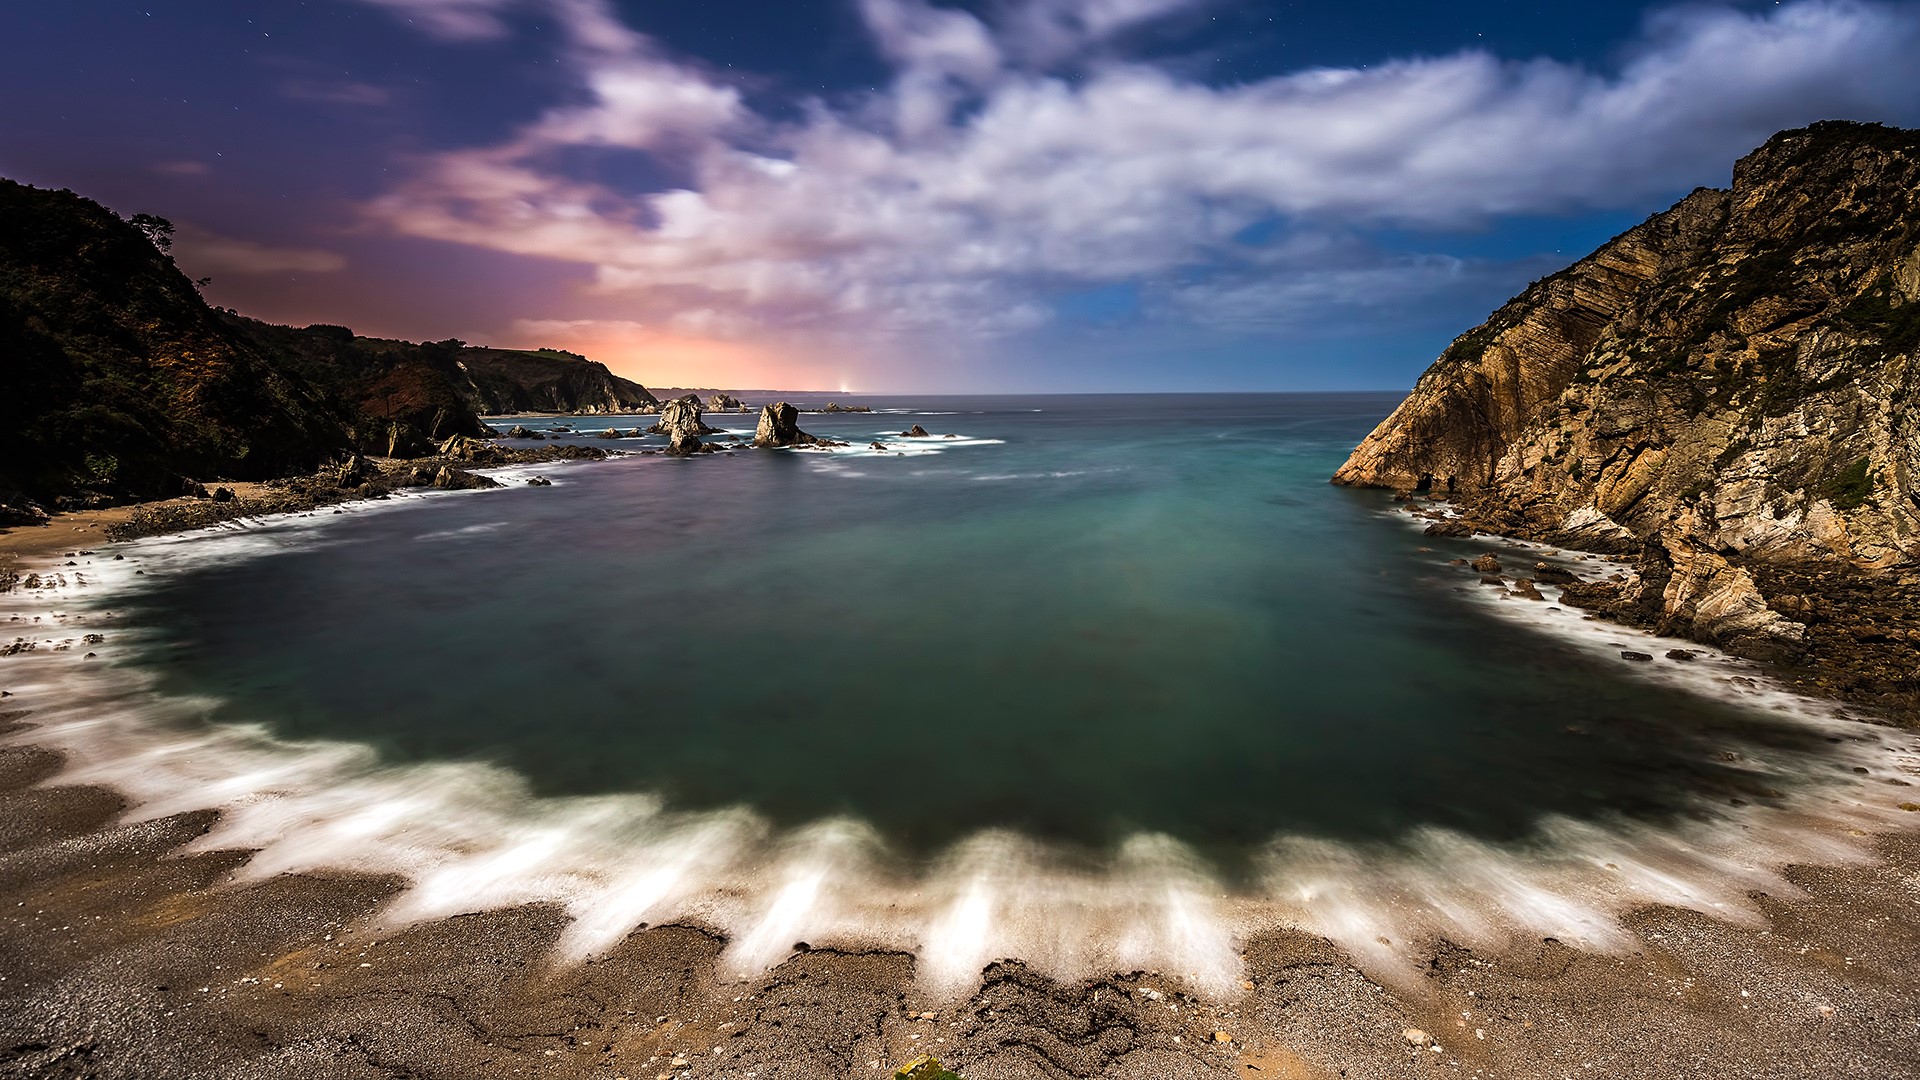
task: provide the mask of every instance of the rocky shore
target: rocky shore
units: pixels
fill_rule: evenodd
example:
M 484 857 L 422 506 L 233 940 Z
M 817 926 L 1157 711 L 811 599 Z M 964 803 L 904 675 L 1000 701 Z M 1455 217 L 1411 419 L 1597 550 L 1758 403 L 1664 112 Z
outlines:
M 313 475 L 217 488 L 205 494 L 138 504 L 104 530 L 107 540 L 127 540 L 206 527 L 235 520 L 314 510 L 352 501 L 387 498 L 405 489 L 457 490 L 499 487 L 499 482 L 471 470 L 482 467 L 606 459 L 608 450 L 571 444 L 526 449 L 503 447 L 483 440 L 455 438 L 443 445 L 441 454 L 423 458 L 381 459 L 356 456 Z
M 1648 541 L 1638 552 L 1608 554 L 1633 572 L 1618 581 L 1549 582 L 1561 587 L 1560 601 L 1624 625 L 1712 645 L 1765 664 L 1780 681 L 1806 693 L 1848 701 L 1901 726 L 1920 727 L 1920 572 L 1869 573 L 1829 561 L 1758 561 L 1694 551 L 1677 560 L 1664 539 Z M 1557 547 L 1566 546 L 1566 533 L 1487 513 L 1473 497 L 1430 500 L 1406 492 L 1398 496 L 1425 520 L 1430 536 L 1482 540 L 1494 552 L 1506 537 Z
M 1429 525 L 1439 535 L 1487 533 L 1633 557 L 1640 572 L 1629 584 L 1578 590 L 1569 599 L 1615 619 L 1708 643 L 1774 665 L 1800 686 L 1862 702 L 1900 721 L 1920 724 L 1920 392 L 1920 132 L 1860 124 L 1825 123 L 1778 135 L 1736 165 L 1730 190 L 1701 189 L 1563 271 L 1537 282 L 1451 345 L 1334 476 L 1335 483 L 1396 489 L 1407 499 L 1447 498 L 1458 517 Z

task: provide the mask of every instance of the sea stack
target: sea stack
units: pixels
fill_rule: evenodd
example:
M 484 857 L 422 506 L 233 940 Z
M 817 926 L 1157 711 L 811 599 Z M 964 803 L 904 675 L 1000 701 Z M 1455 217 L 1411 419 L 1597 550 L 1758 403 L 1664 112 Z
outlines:
M 700 451 L 702 446 L 699 436 L 713 433 L 714 429 L 706 425 L 702 418 L 702 406 L 697 396 L 687 395 L 662 404 L 659 420 L 648 430 L 648 434 L 661 434 L 669 437 L 668 453 L 678 456 L 684 456 Z
M 758 447 L 781 447 L 815 444 L 815 437 L 797 428 L 798 409 L 785 401 L 765 405 L 760 412 L 753 444 Z

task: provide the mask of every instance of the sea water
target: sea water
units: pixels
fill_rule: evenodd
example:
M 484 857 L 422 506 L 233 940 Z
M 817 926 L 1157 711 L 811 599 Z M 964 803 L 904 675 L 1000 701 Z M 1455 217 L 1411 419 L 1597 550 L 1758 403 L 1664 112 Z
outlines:
M 253 528 L 243 557 L 195 558 L 189 541 L 114 588 L 115 616 L 141 629 L 112 661 L 152 698 L 197 703 L 145 731 L 247 732 L 281 747 L 356 747 L 347 775 L 511 777 L 516 807 L 601 807 L 603 829 L 575 910 L 606 938 L 675 904 L 697 906 L 697 884 L 665 892 L 657 879 L 763 873 L 756 908 L 735 920 L 757 961 L 777 959 L 833 887 L 831 867 L 878 866 L 922 902 L 908 943 L 972 934 L 954 969 L 1022 946 L 990 925 L 1046 873 L 1114 883 L 1144 864 L 1217 916 L 1221 897 L 1351 895 L 1409 851 L 1431 877 L 1464 851 L 1542 867 L 1556 836 L 1588 866 L 1608 844 L 1658 847 L 1690 830 L 1724 840 L 1750 828 L 1740 809 L 1852 782 L 1860 757 L 1834 748 L 1863 740 L 1783 710 L 1644 676 L 1605 642 L 1529 624 L 1582 616 L 1547 602 L 1515 619 L 1455 559 L 1494 549 L 1522 568 L 1535 558 L 1490 541 L 1438 541 L 1392 518 L 1386 493 L 1335 488 L 1326 478 L 1396 400 L 1379 394 L 861 398 L 875 413 L 803 414 L 800 426 L 848 448 L 671 457 L 633 453 L 604 462 L 509 470 L 505 491 L 405 497 L 383 507 Z M 535 829 L 502 846 L 485 839 L 445 840 L 445 911 L 473 902 L 474 884 L 565 872 L 567 838 Z M 662 439 L 594 438 L 614 418 L 501 418 L 609 450 L 657 449 Z M 328 810 L 275 817 L 275 839 L 325 852 L 342 835 Z M 608 806 L 644 806 L 648 822 L 700 823 L 634 841 L 628 866 Z M 1230 933 L 1182 945 L 1163 928 L 1147 949 L 1203 951 L 1219 969 Z M 721 431 L 751 438 L 754 416 L 708 414 Z M 1670 852 L 1648 861 L 1648 882 L 1675 880 Z M 423 823 L 350 828 L 420 840 Z M 793 855 L 793 837 L 812 837 L 840 855 Z M 1530 879 L 1515 904 L 1553 887 Z M 393 800 L 397 779 L 363 801 Z M 1633 633 L 1580 625 L 1589 638 Z M 501 902 L 540 894 L 517 884 Z M 859 918 L 819 915 L 843 931 Z

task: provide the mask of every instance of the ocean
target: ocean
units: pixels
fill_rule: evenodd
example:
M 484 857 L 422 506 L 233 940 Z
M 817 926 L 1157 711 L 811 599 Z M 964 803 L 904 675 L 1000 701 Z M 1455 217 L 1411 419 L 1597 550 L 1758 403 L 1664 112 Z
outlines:
M 929 977 L 962 984 L 984 956 L 1028 955 L 1065 973 L 1148 960 L 1216 982 L 1234 978 L 1233 935 L 1279 909 L 1385 963 L 1410 920 L 1443 931 L 1449 903 L 1476 912 L 1466 935 L 1541 929 L 1604 944 L 1612 912 L 1639 900 L 1735 906 L 1787 856 L 1849 857 L 1824 840 L 1835 817 L 1881 815 L 1855 769 L 1913 748 L 1785 692 L 1731 657 L 1666 660 L 1667 647 L 1546 601 L 1511 598 L 1450 561 L 1494 550 L 1517 574 L 1544 558 L 1592 575 L 1616 568 L 1567 554 L 1424 536 L 1383 492 L 1337 489 L 1326 480 L 1397 394 L 856 397 L 876 412 L 802 415 L 801 427 L 849 448 L 607 460 L 505 470 L 503 491 L 416 495 L 191 539 L 149 540 L 98 571 L 90 616 L 123 627 L 76 700 L 120 702 L 112 740 L 97 723 L 79 771 L 142 789 L 163 810 L 211 790 L 230 805 L 226 843 L 262 848 L 258 872 L 340 863 L 412 874 L 411 917 L 543 897 L 574 904 L 585 954 L 647 919 L 702 918 L 730 931 L 740 971 L 765 966 L 802 938 L 897 941 L 930 952 Z M 612 450 L 657 447 L 659 438 L 601 440 L 593 432 L 637 418 L 498 418 Z M 754 415 L 708 415 L 745 440 Z

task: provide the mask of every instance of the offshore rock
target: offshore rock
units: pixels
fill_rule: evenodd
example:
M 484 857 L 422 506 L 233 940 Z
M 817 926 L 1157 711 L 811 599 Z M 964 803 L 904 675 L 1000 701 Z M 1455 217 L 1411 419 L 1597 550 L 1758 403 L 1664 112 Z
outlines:
M 716 411 L 743 410 L 744 406 L 739 398 L 725 393 L 716 392 L 706 399 L 705 406 L 708 411 Z
M 759 447 L 782 447 L 814 444 L 818 440 L 797 427 L 798 410 L 786 401 L 765 405 L 760 412 L 753 445 Z
M 1652 623 L 1753 656 L 1790 655 L 1804 637 L 1804 627 L 1769 608 L 1756 580 L 1770 564 L 1825 565 L 1856 575 L 1900 573 L 1920 556 L 1920 132 L 1830 121 L 1779 134 L 1737 164 L 1729 190 L 1700 189 L 1562 271 L 1535 283 L 1445 350 L 1402 404 L 1366 438 L 1334 476 L 1337 483 L 1450 494 L 1465 519 L 1484 530 L 1646 559 L 1642 579 L 1623 602 Z
M 900 433 L 900 437 L 925 438 L 930 437 L 929 434 L 922 426 L 915 424 L 907 431 Z
M 702 419 L 703 407 L 698 398 L 690 394 L 661 404 L 660 419 L 647 430 L 649 434 L 667 435 L 672 440 L 709 434 L 715 430 L 706 425 Z M 697 437 L 694 445 L 698 446 Z

